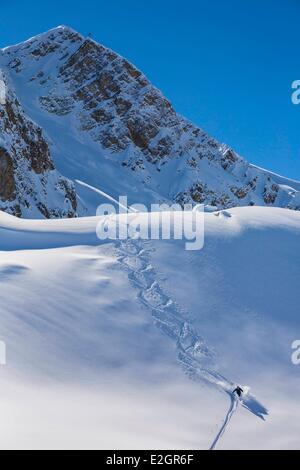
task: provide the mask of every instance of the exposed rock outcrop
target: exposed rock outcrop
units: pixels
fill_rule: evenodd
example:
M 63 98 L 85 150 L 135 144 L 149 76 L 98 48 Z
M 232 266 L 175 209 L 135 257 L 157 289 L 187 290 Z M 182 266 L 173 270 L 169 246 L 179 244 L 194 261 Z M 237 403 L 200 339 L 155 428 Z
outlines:
M 55 169 L 50 154 L 49 146 L 43 134 L 43 130 L 26 116 L 6 77 L 2 74 L 1 79 L 6 89 L 5 99 L 0 107 L 0 209 L 18 216 L 36 217 L 43 216 L 48 218 L 55 217 L 73 217 L 77 215 L 77 203 L 75 191 L 72 183 L 60 175 Z
M 219 143 L 199 128 L 177 114 L 169 101 L 149 81 L 140 71 L 118 54 L 66 27 L 60 27 L 18 45 L 1 51 L 0 63 L 10 75 L 12 81 L 16 80 L 22 92 L 18 102 L 14 100 L 3 109 L 2 121 L 8 133 L 14 125 L 23 145 L 15 141 L 12 149 L 5 147 L 15 166 L 17 153 L 35 175 L 42 175 L 53 172 L 53 161 L 50 157 L 49 147 L 40 128 L 27 120 L 25 125 L 20 103 L 30 112 L 51 139 L 60 152 L 59 157 L 64 158 L 68 154 L 64 167 L 64 174 L 79 179 L 84 172 L 86 182 L 107 190 L 117 197 L 124 188 L 128 196 L 139 197 L 140 202 L 154 199 L 209 204 L 224 208 L 243 205 L 260 205 L 277 206 L 299 209 L 299 198 L 300 185 L 253 166 L 227 146 Z M 69 202 L 68 208 L 54 211 L 55 214 L 73 215 L 76 211 L 76 197 L 70 186 L 56 182 L 55 186 Z M 15 179 L 15 192 L 19 198 L 20 190 Z

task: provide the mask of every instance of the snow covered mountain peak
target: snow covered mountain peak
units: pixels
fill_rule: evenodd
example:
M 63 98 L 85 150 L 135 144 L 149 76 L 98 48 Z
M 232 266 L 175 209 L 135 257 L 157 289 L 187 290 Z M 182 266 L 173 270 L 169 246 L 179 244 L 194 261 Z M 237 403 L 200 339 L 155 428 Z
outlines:
M 20 104 L 30 119 L 44 131 L 55 168 L 71 180 L 82 179 L 89 184 L 100 188 L 115 197 L 125 193 L 134 202 L 151 202 L 161 200 L 177 201 L 182 204 L 188 202 L 203 203 L 223 208 L 252 205 L 279 206 L 300 209 L 299 184 L 285 179 L 251 165 L 228 147 L 217 142 L 200 129 L 176 113 L 171 104 L 149 81 L 144 74 L 125 59 L 109 49 L 65 26 L 60 26 L 18 45 L 3 49 L 0 53 L 0 66 L 6 73 L 14 87 Z M 83 193 L 77 189 L 91 215 L 99 201 L 94 195 Z
M 27 40 L 15 45 L 9 46 L 1 50 L 9 55 L 18 52 L 22 51 L 26 51 L 29 53 L 33 53 L 33 55 L 38 55 L 33 48 L 34 46 L 38 48 L 40 44 L 48 43 L 52 43 L 52 52 L 60 42 L 61 45 L 64 42 L 73 41 L 74 39 L 79 41 L 84 39 L 82 35 L 81 35 L 71 28 L 67 26 L 61 25 L 46 32 L 37 35 L 32 37 Z

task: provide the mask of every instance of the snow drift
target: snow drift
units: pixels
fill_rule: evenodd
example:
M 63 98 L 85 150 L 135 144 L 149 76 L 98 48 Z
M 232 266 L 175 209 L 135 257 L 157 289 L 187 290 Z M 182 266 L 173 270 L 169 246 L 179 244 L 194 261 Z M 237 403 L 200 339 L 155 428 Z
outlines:
M 140 245 L 141 253 L 134 252 L 131 244 L 121 245 L 116 241 L 101 244 L 95 235 L 97 218 L 41 221 L 20 220 L 2 212 L 0 216 L 1 327 L 0 338 L 7 342 L 8 364 L 1 371 L 1 448 L 61 447 L 79 448 L 210 448 L 231 400 L 218 378 L 227 377 L 229 385 L 237 383 L 250 385 L 251 390 L 270 412 L 267 422 L 260 421 L 245 408 L 239 408 L 219 446 L 226 448 L 297 448 L 299 431 L 296 394 L 299 389 L 296 369 L 290 362 L 290 345 L 299 329 L 298 310 L 300 213 L 290 210 L 263 208 L 241 208 L 228 211 L 205 214 L 206 239 L 204 250 L 197 252 L 185 252 L 183 241 L 153 241 Z M 173 321 L 184 321 L 185 329 L 180 343 L 174 341 Z M 159 294 L 166 296 L 169 310 L 159 315 L 162 304 Z M 213 371 L 217 381 L 207 380 L 202 371 Z M 200 361 L 203 367 L 199 374 L 192 373 L 192 366 Z M 153 283 L 155 290 L 144 284 L 147 279 Z

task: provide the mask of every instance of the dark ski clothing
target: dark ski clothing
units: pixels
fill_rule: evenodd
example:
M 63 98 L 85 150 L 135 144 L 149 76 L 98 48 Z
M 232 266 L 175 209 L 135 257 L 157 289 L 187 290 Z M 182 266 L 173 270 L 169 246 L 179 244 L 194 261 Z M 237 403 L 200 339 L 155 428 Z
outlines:
M 241 397 L 244 391 L 243 390 L 241 387 L 237 387 L 233 392 L 233 394 L 237 394 L 239 398 L 240 397 Z

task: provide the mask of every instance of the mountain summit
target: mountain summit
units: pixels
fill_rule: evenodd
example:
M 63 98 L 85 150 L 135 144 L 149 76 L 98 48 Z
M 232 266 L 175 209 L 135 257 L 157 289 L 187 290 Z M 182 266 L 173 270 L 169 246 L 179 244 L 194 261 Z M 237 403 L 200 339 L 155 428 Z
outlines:
M 252 205 L 277 206 L 294 209 L 300 209 L 300 184 L 251 165 L 227 146 L 219 143 L 193 124 L 176 113 L 171 104 L 148 80 L 146 76 L 125 59 L 109 49 L 65 26 L 61 26 L 17 45 L 0 50 L 0 69 L 8 91 L 5 103 L 0 105 L 0 208 L 16 215 L 30 217 L 73 217 L 77 215 L 94 214 L 100 196 L 79 186 L 75 187 L 75 181 L 79 179 L 114 196 L 128 195 L 130 202 L 143 202 L 174 201 L 181 204 L 191 202 L 202 203 L 223 208 Z

